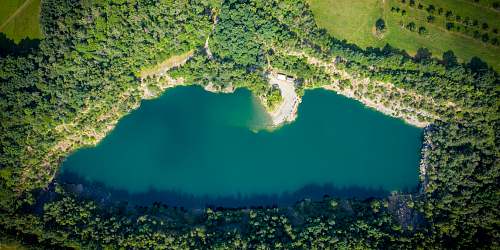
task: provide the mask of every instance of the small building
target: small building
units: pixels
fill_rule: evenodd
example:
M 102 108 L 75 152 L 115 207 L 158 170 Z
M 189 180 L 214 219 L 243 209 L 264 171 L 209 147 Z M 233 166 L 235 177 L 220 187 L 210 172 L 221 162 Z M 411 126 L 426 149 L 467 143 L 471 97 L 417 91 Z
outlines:
M 293 76 L 287 76 L 287 81 L 290 82 L 294 82 L 294 80 Z
M 277 80 L 281 80 L 285 81 L 286 80 L 286 76 L 283 74 L 278 73 L 277 78 L 279 79 Z

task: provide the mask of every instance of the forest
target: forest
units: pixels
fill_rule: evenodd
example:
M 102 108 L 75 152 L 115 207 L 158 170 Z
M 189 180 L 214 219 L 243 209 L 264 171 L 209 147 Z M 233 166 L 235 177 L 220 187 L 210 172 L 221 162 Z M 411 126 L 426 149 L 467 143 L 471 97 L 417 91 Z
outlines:
M 279 249 L 492 249 L 499 248 L 500 204 L 500 139 L 499 110 L 500 78 L 497 73 L 477 62 L 460 63 L 453 61 L 445 63 L 429 58 L 412 58 L 386 51 L 363 51 L 340 42 L 319 29 L 305 1 L 279 0 L 232 0 L 221 3 L 213 0 L 79 0 L 43 0 L 39 21 L 43 37 L 38 48 L 1 55 L 0 60 L 0 199 L 0 238 L 2 242 L 21 241 L 35 249 Z M 350 75 L 382 82 L 389 82 L 405 92 L 426 97 L 433 102 L 406 101 L 410 107 L 427 111 L 439 117 L 434 123 L 435 129 L 429 133 L 433 148 L 427 158 L 429 182 L 423 193 L 405 196 L 404 206 L 421 215 L 424 221 L 414 226 L 403 227 L 391 207 L 391 197 L 361 201 L 355 199 L 339 200 L 325 196 L 323 201 L 303 201 L 289 207 L 216 208 L 208 205 L 203 211 L 192 211 L 156 204 L 145 207 L 128 207 L 125 202 L 106 207 L 94 198 L 78 196 L 53 180 L 61 163 L 70 150 L 60 150 L 60 145 L 75 132 L 87 129 L 104 130 L 106 119 L 100 119 L 113 111 L 121 117 L 129 113 L 140 98 L 138 91 L 131 91 L 142 83 L 136 73 L 169 58 L 193 50 L 201 50 L 210 34 L 209 46 L 216 59 L 210 59 L 203 53 L 198 54 L 181 67 L 172 68 L 168 73 L 175 79 L 184 79 L 187 84 L 245 87 L 259 96 L 273 97 L 273 89 L 260 74 L 270 66 L 295 74 L 305 82 L 297 91 L 330 84 L 336 77 L 298 57 L 286 53 L 291 51 L 304 53 L 319 60 L 343 59 L 336 65 Z M 74 143 L 71 150 L 84 147 L 84 143 Z M 45 192 L 53 192 L 50 201 L 44 200 Z M 96 140 L 91 134 L 80 142 Z

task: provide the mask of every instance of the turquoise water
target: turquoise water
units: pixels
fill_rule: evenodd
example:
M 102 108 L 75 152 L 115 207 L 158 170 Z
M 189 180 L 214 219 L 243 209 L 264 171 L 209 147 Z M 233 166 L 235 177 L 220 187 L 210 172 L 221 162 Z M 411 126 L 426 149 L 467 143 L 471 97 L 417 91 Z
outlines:
M 297 120 L 272 132 L 264 130 L 254 133 L 258 126 L 265 126 L 271 120 L 256 98 L 246 89 L 237 89 L 233 94 L 217 94 L 209 92 L 198 86 L 182 86 L 166 90 L 162 96 L 156 99 L 143 101 L 141 107 L 122 119 L 113 131 L 96 147 L 81 149 L 69 156 L 62 166 L 60 179 L 68 181 L 93 183 L 117 192 L 118 196 L 125 194 L 132 200 L 150 195 L 152 199 L 169 203 L 181 203 L 186 206 L 220 201 L 225 200 L 251 200 L 258 203 L 282 203 L 283 196 L 294 199 L 336 194 L 322 192 L 339 192 L 349 196 L 349 190 L 358 190 L 357 197 L 363 196 L 362 192 L 384 194 L 396 190 L 416 188 L 418 184 L 420 150 L 422 143 L 422 130 L 363 106 L 360 102 L 338 95 L 334 92 L 321 89 L 307 91 L 299 107 Z M 183 204 L 186 200 L 195 201 Z

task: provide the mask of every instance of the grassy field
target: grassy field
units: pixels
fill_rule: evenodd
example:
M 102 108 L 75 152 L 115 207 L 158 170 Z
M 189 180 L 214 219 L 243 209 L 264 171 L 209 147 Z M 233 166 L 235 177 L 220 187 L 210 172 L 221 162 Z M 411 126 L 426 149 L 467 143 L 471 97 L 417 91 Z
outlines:
M 143 78 L 149 76 L 153 77 L 154 75 L 158 76 L 161 73 L 165 73 L 165 72 L 167 68 L 171 68 L 175 66 L 179 66 L 183 64 L 178 65 L 174 65 L 174 63 L 177 63 L 182 62 L 186 60 L 190 57 L 194 55 L 195 50 L 192 50 L 184 54 L 178 56 L 174 56 L 161 63 L 154 67 L 146 69 L 141 70 L 141 72 L 137 75 L 139 75 Z
M 405 52 L 414 57 L 421 48 L 427 48 L 433 56 L 439 59 L 443 59 L 443 54 L 452 51 L 457 58 L 459 62 L 470 61 L 473 57 L 477 57 L 500 72 L 500 48 L 456 34 L 421 21 L 416 20 L 421 18 L 426 20 L 426 14 L 415 9 L 411 9 L 410 18 L 413 14 L 414 19 L 401 17 L 390 12 L 392 7 L 403 7 L 397 0 L 366 0 L 362 1 L 344 0 L 309 0 L 310 7 L 320 28 L 326 28 L 328 33 L 337 39 L 342 40 L 355 44 L 363 49 L 383 48 L 387 45 Z M 444 11 L 449 10 L 465 18 L 468 14 L 472 20 L 477 19 L 481 23 L 483 19 L 497 15 L 497 19 L 488 22 L 491 28 L 499 23 L 499 12 L 466 2 L 453 0 L 445 0 L 435 1 L 427 0 L 425 1 L 416 1 L 416 5 L 421 3 L 426 9 L 429 4 L 433 4 L 437 8 L 442 7 Z M 406 24 L 413 21 L 417 27 L 424 26 L 429 32 L 429 36 L 421 37 L 416 33 L 412 33 L 396 25 L 402 20 Z M 379 18 L 384 19 L 389 31 L 384 37 L 377 37 L 375 31 L 375 24 Z M 445 22 L 444 18 L 435 17 L 440 22 Z M 405 9 L 410 9 L 404 5 Z
M 5 34 L 7 38 L 13 40 L 17 44 L 21 42 L 21 40 L 28 38 L 31 39 L 41 39 L 41 35 L 40 28 L 38 23 L 38 19 L 40 10 L 41 0 L 32 0 L 28 6 L 10 23 L 0 32 Z M 25 3 L 25 0 L 5 0 L 0 3 L 0 25 L 3 25 L 16 11 L 20 7 Z
M 12 246 L 8 246 L 3 244 L 0 244 L 0 250 L 25 250 L 25 248 L 21 246 L 17 245 Z

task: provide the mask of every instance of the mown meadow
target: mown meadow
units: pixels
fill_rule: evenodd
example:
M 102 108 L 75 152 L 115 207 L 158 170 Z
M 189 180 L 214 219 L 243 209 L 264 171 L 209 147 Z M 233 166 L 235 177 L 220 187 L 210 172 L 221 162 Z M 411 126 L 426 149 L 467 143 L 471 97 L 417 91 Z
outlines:
M 492 7 L 494 2 L 478 5 L 473 2 L 447 0 L 441 1 L 425 0 L 427 1 L 393 0 L 384 1 L 376 0 L 361 1 L 335 0 L 310 0 L 308 2 L 319 28 L 326 29 L 328 33 L 341 42 L 352 44 L 364 50 L 376 49 L 401 51 L 409 56 L 417 58 L 431 54 L 433 57 L 446 62 L 456 60 L 460 62 L 470 61 L 474 58 L 476 63 L 483 62 L 497 71 L 500 69 L 500 46 L 492 44 L 495 38 L 500 39 L 496 29 L 500 29 L 500 13 Z M 387 29 L 385 34 L 377 34 L 376 29 L 377 23 L 381 18 Z M 429 33 L 424 36 L 419 35 L 418 30 L 422 26 Z M 430 5 L 434 6 L 435 12 L 431 15 L 428 10 Z M 437 23 L 428 22 L 428 16 L 433 16 Z M 408 30 L 408 26 L 412 22 L 414 26 L 413 32 Z M 483 34 L 488 34 L 488 42 L 483 42 Z M 471 21 L 471 25 L 464 25 L 467 17 Z M 483 22 L 488 25 L 487 30 L 483 29 Z M 399 9 L 399 13 L 395 13 L 391 10 Z M 479 32 L 479 37 L 475 37 L 475 31 Z M 452 13 L 452 17 L 447 16 L 448 11 Z M 447 26 L 448 23 L 453 23 L 453 27 Z M 442 13 L 438 13 L 438 9 L 442 9 Z M 456 27 L 462 27 L 461 29 L 457 31 Z M 405 17 L 400 13 L 406 12 Z M 458 23 L 456 17 L 460 16 Z M 476 26 L 473 21 L 477 20 Z M 468 30 L 468 34 L 463 33 Z
M 8 24 L 0 31 L 4 36 L 0 41 L 0 46 L 4 46 L 5 40 L 12 40 L 15 44 L 19 44 L 24 39 L 42 39 L 40 28 L 38 21 L 42 0 L 31 0 L 29 4 Z M 0 4 L 0 27 L 27 1 L 21 0 L 16 0 L 12 1 L 3 1 Z

